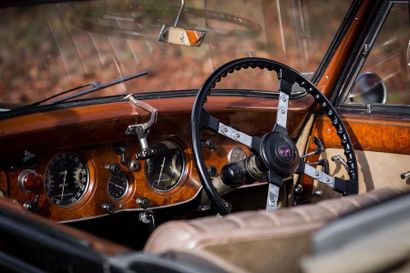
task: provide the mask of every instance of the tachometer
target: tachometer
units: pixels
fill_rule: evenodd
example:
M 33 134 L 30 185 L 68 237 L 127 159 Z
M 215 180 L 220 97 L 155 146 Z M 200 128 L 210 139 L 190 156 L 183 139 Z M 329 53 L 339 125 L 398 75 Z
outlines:
M 66 207 L 74 204 L 80 201 L 83 197 L 89 184 L 89 171 L 86 164 L 78 155 L 70 153 L 62 153 L 64 154 L 57 155 L 49 164 L 46 171 L 45 180 L 45 190 L 50 200 L 59 206 Z
M 185 167 L 185 161 L 182 149 L 175 143 L 170 141 L 161 141 L 154 149 L 160 152 L 151 158 L 147 159 L 146 164 L 146 175 L 150 184 L 155 188 L 162 191 L 170 190 L 178 184 L 183 174 Z

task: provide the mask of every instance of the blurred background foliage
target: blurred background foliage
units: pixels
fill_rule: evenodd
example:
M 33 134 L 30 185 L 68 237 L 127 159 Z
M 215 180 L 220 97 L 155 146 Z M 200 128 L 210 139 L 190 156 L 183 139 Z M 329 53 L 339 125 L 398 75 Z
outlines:
M 169 90 L 198 89 L 210 73 L 220 65 L 235 58 L 250 56 L 267 57 L 284 63 L 310 76 L 317 68 L 350 5 L 349 1 L 330 0 L 325 2 L 318 0 L 239 0 L 231 1 L 209 0 L 187 0 L 179 25 L 208 31 L 202 47 L 194 48 L 164 44 L 157 41 L 158 35 L 163 24 L 173 24 L 180 5 L 180 1 L 150 0 L 107 0 L 103 1 L 83 1 L 8 8 L 0 10 L 0 97 L 2 102 L 13 103 L 30 103 L 90 81 L 106 81 L 139 71 L 148 70 L 149 75 L 96 94 L 98 96 L 137 92 L 149 92 Z M 259 71 L 239 73 L 221 83 L 220 88 L 241 88 L 257 90 L 277 90 L 275 74 Z

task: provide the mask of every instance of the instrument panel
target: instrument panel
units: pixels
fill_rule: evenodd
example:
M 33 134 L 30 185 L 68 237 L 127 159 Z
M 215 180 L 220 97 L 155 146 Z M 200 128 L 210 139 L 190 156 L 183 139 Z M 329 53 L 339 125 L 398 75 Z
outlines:
M 124 134 L 130 125 L 143 122 L 149 119 L 146 111 L 126 101 L 74 107 L 29 115 L 23 115 L 10 119 L 0 120 L 2 131 L 0 146 L 0 196 L 11 198 L 28 210 L 53 220 L 63 222 L 89 219 L 123 211 L 134 211 L 175 206 L 188 202 L 198 196 L 202 186 L 195 167 L 191 150 L 190 123 L 190 113 L 194 97 L 184 97 L 176 99 L 155 99 L 146 101 L 158 110 L 159 115 L 147 138 L 149 146 L 157 151 L 150 159 L 138 160 L 137 156 L 141 151 L 141 146 L 137 137 Z M 252 135 L 258 135 L 271 129 L 275 121 L 276 101 L 263 98 L 249 98 L 244 100 L 240 97 L 211 97 L 207 103 L 215 116 L 226 123 L 231 124 Z M 204 131 L 202 135 L 204 160 L 212 175 L 218 176 L 223 166 L 249 152 L 247 148 L 223 136 Z M 288 124 L 290 136 L 296 136 L 310 106 L 310 95 L 290 102 Z M 266 122 L 254 122 L 271 118 L 271 122 Z
M 93 218 L 123 211 L 151 209 L 172 206 L 185 203 L 196 197 L 202 187 L 193 165 L 192 155 L 189 146 L 189 137 L 159 139 L 150 146 L 156 151 L 152 157 L 142 160 L 135 160 L 140 149 L 137 141 L 132 140 L 116 143 L 111 143 L 84 149 L 72 149 L 39 156 L 36 164 L 27 169 L 17 168 L 8 172 L 10 179 L 18 182 L 10 184 L 10 194 L 27 209 L 55 220 L 65 222 Z M 229 151 L 234 147 L 238 149 L 237 144 L 217 135 L 211 136 L 216 143 L 212 149 L 204 147 L 204 154 L 208 163 L 219 172 L 222 167 L 229 162 Z

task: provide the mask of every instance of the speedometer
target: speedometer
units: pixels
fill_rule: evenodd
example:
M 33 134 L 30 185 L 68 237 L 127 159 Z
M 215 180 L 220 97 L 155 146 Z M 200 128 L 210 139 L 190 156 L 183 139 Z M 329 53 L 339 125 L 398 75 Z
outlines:
M 182 177 L 183 173 L 185 169 L 185 161 L 183 152 L 181 148 L 176 143 L 169 141 L 161 141 L 154 149 L 160 152 L 151 158 L 147 159 L 146 164 L 146 175 L 151 186 L 158 190 L 162 191 L 166 191 L 171 189 L 175 187 L 180 181 Z
M 45 190 L 50 200 L 54 203 L 60 206 L 65 207 L 72 205 L 80 201 L 83 197 L 89 185 L 89 171 L 86 164 L 78 155 L 70 153 L 62 153 L 64 154 L 57 155 L 49 164 L 46 171 L 46 175 Z

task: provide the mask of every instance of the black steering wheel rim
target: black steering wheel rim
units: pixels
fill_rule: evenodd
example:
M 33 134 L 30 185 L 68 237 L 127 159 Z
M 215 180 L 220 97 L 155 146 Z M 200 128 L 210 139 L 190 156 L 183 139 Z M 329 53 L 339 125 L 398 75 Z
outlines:
M 213 72 L 204 83 L 198 93 L 194 103 L 191 118 L 191 126 L 192 147 L 195 163 L 204 189 L 216 210 L 222 215 L 230 213 L 230 209 L 226 202 L 221 198 L 213 184 L 204 161 L 201 149 L 200 132 L 209 121 L 207 119 L 207 113 L 204 108 L 207 97 L 216 84 L 229 74 L 241 69 L 255 68 L 264 69 L 276 72 L 281 83 L 281 90 L 287 90 L 288 95 L 290 95 L 291 87 L 295 82 L 305 89 L 325 111 L 326 115 L 332 120 L 332 124 L 335 128 L 340 139 L 346 156 L 349 169 L 348 174 L 350 179 L 348 183 L 343 183 L 339 178 L 336 182 L 341 190 L 344 194 L 358 193 L 357 168 L 357 163 L 350 137 L 345 126 L 334 108 L 324 95 L 317 89 L 317 87 L 297 71 L 285 65 L 275 61 L 263 58 L 253 57 L 248 57 L 234 60 L 223 65 Z

